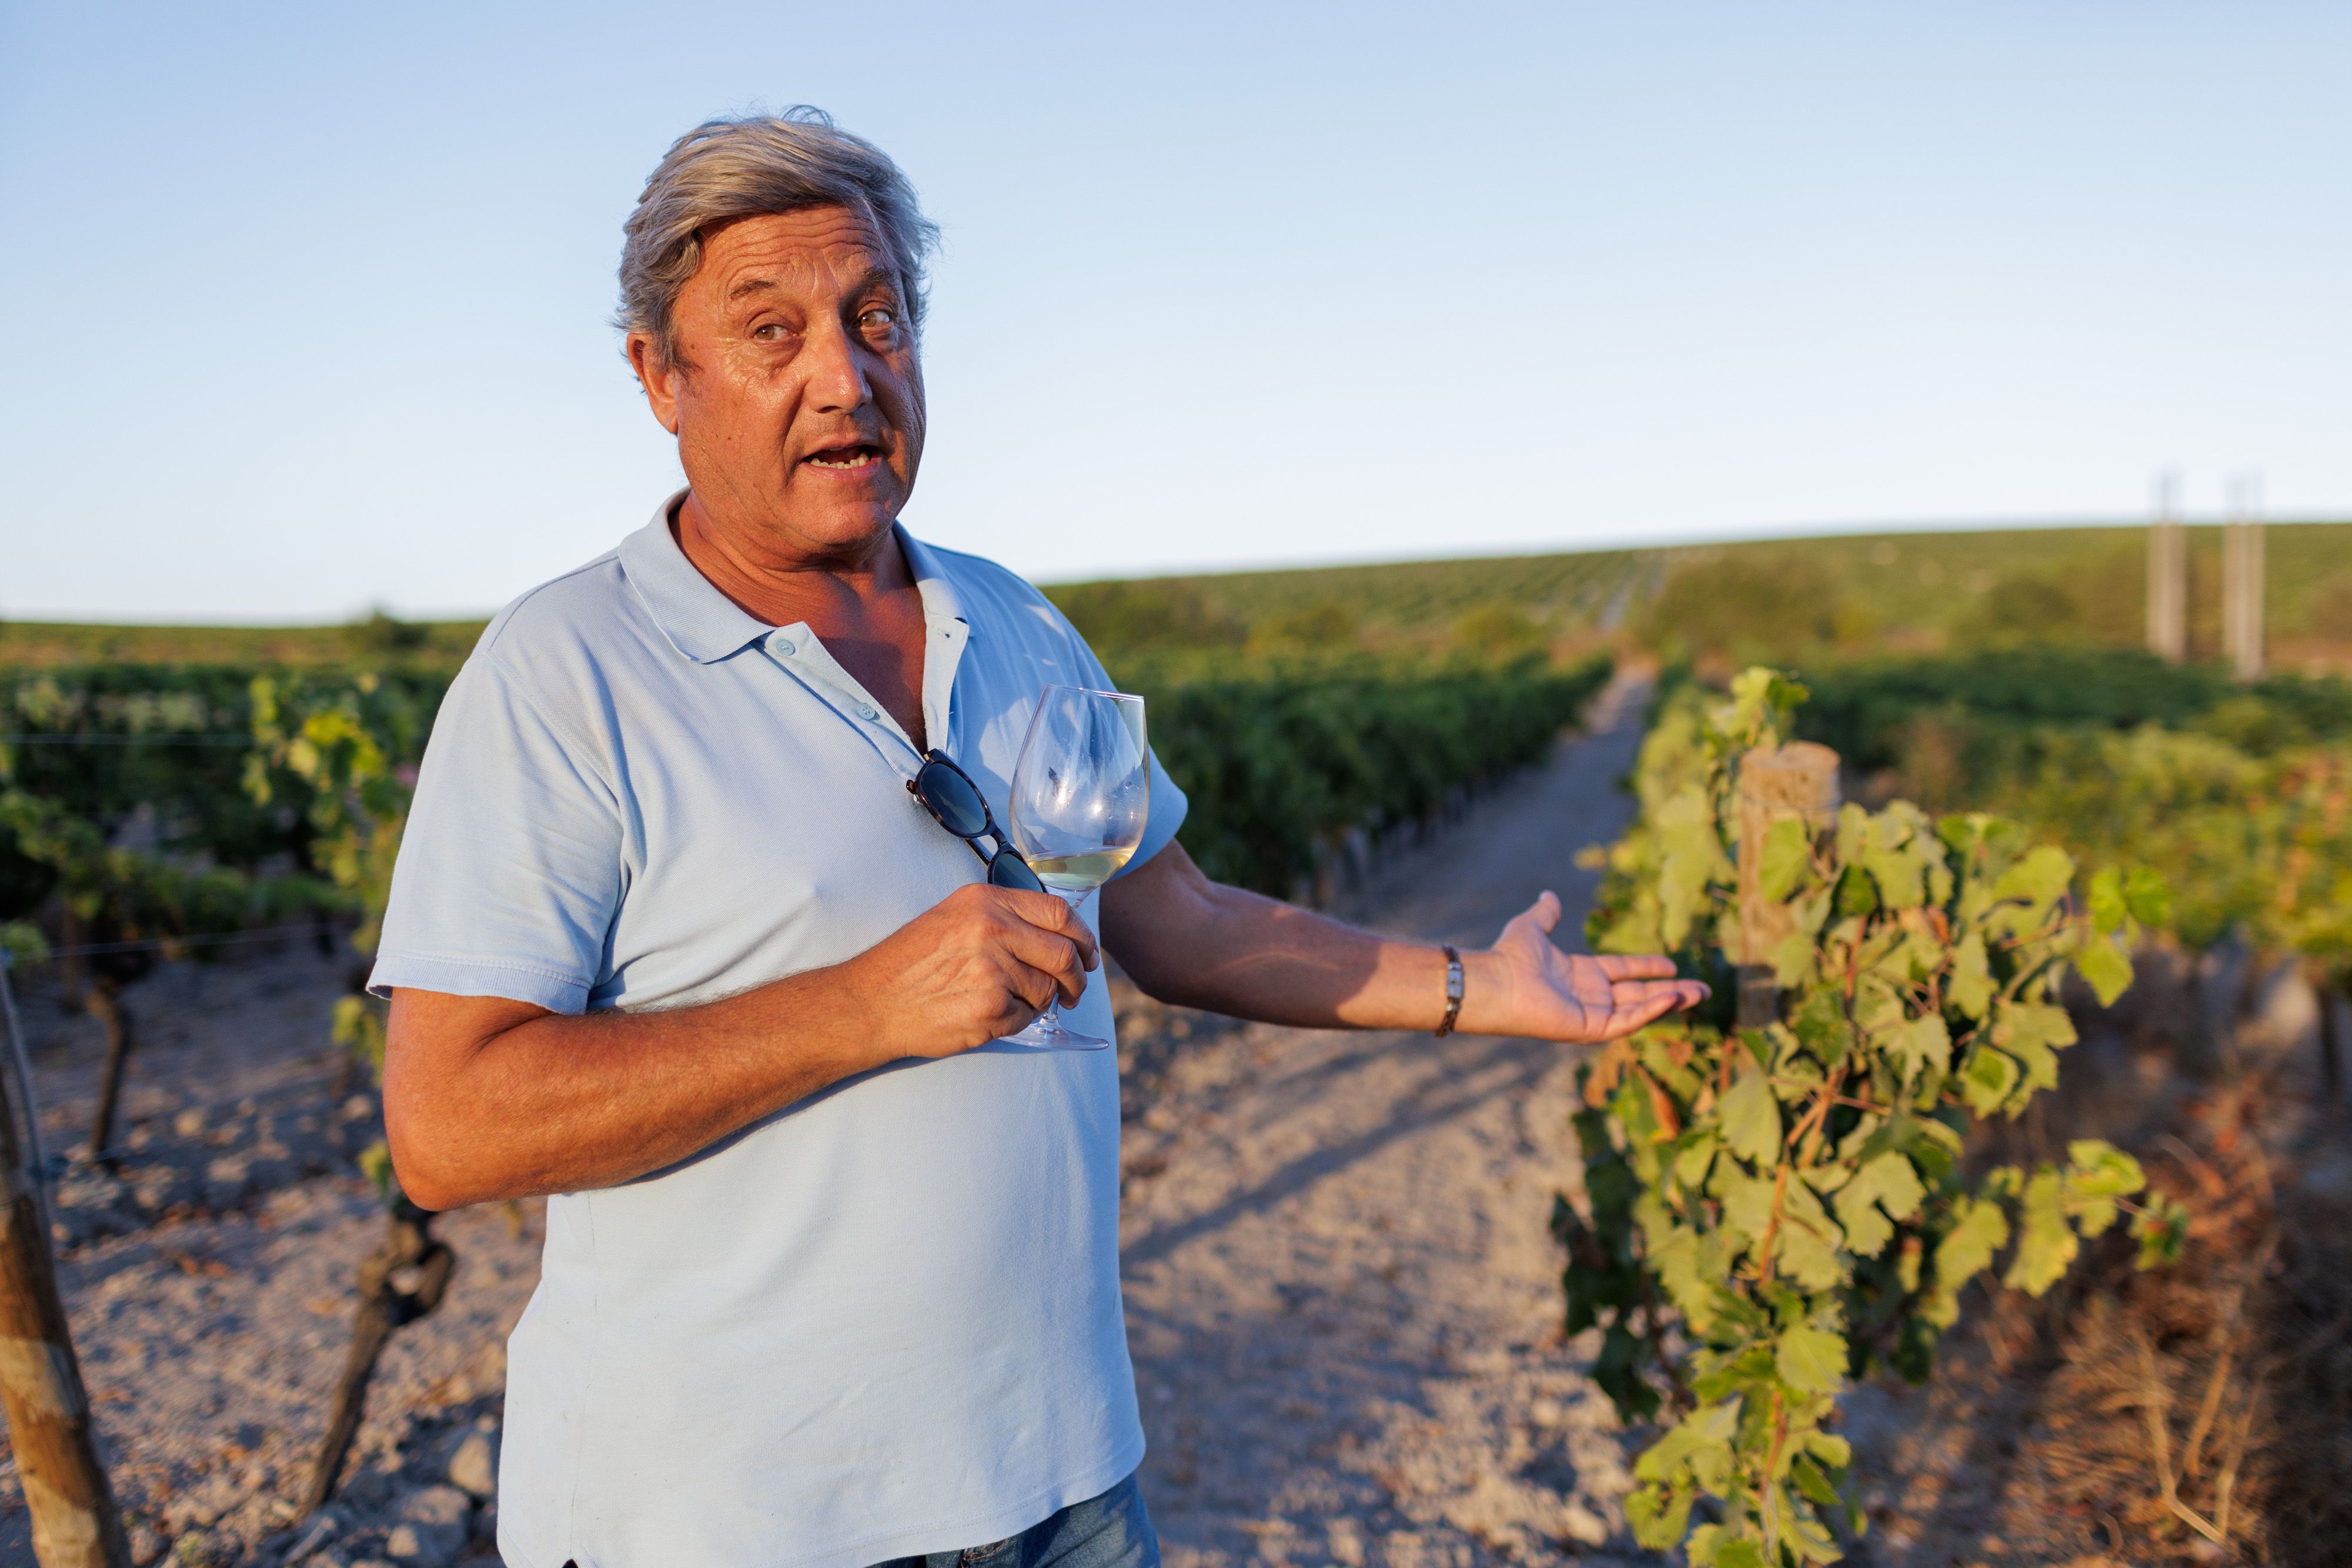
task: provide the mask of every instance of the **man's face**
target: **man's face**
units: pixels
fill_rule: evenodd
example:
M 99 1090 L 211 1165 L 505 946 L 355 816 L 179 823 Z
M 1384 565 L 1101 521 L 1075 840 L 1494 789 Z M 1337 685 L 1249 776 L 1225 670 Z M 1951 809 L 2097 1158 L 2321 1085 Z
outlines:
M 632 334 L 627 349 L 658 420 L 678 438 L 681 464 L 705 513 L 748 546 L 813 559 L 855 556 L 887 529 L 910 495 L 925 432 L 923 390 L 904 287 L 877 231 L 861 212 L 824 207 L 735 221 L 707 236 L 699 267 L 676 300 L 674 321 L 680 362 L 664 366 L 643 334 Z

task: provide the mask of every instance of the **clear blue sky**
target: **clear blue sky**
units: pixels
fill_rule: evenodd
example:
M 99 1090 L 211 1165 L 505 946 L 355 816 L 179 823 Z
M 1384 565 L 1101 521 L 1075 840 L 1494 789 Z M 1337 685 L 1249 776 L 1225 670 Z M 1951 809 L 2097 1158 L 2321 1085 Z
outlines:
M 0 5 L 0 297 L 11 302 L 14 372 L 0 389 L 0 617 L 339 619 L 376 600 L 408 614 L 486 609 L 599 551 L 642 520 L 676 480 L 675 455 L 637 400 L 608 324 L 621 220 L 668 140 L 709 113 L 814 101 L 896 155 L 946 231 L 926 346 L 933 427 L 909 525 L 1045 579 L 1196 566 L 1390 557 L 1943 521 L 2137 516 L 2158 468 L 2179 465 L 2192 510 L 2217 510 L 2226 472 L 2260 468 L 2273 516 L 2352 513 L 2352 6 L 2313 4 L 2031 3 L 1365 6 L 218 5 Z

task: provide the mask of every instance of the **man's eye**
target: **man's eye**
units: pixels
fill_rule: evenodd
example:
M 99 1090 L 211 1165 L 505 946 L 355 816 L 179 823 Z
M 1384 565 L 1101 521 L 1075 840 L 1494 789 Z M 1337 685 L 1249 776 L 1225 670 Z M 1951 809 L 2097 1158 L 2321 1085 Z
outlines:
M 876 307 L 864 311 L 859 318 L 860 326 L 870 330 L 887 329 L 896 324 L 896 311 L 888 308 Z
M 782 340 L 787 334 L 787 329 L 781 323 L 770 322 L 761 324 L 754 329 L 751 335 L 756 341 L 773 342 Z

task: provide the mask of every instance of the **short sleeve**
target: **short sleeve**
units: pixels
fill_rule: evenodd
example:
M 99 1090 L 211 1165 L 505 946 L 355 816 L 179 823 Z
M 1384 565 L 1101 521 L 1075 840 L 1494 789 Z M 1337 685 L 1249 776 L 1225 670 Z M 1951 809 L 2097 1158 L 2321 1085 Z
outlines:
M 1109 880 L 1117 880 L 1139 869 L 1174 840 L 1190 807 L 1187 796 L 1167 773 L 1154 748 L 1150 748 L 1150 797 L 1144 837 L 1127 864 Z M 1081 635 L 1064 618 L 1063 626 L 1082 656 L 1081 663 L 1098 690 L 1117 690 L 1106 670 Z M 1146 703 L 1146 734 L 1150 736 L 1151 715 Z
M 458 995 L 506 997 L 566 1014 L 580 1014 L 599 975 L 623 883 L 621 816 L 616 796 L 583 743 L 550 723 L 541 706 L 486 649 L 478 653 L 452 685 L 434 726 L 400 851 L 370 990 L 382 997 L 397 986 Z

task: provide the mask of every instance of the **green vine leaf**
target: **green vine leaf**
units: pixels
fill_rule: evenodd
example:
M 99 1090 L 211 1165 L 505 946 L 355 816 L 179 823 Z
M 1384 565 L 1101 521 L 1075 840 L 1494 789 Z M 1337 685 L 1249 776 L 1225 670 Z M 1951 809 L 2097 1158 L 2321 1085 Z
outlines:
M 1895 1223 L 1911 1218 L 1927 1194 L 1910 1160 L 1902 1154 L 1888 1151 L 1863 1166 L 1838 1191 L 1834 1205 L 1850 1249 L 1859 1257 L 1877 1257 L 1894 1237 Z
M 1732 1443 L 1739 1427 L 1740 1402 L 1737 1398 L 1693 1411 L 1635 1462 L 1635 1479 L 1654 1482 L 1673 1480 L 1681 1468 L 1687 1467 L 1700 1486 L 1717 1491 L 1728 1479 L 1732 1467 Z
M 2147 1185 L 2144 1173 L 2137 1159 L 2103 1140 L 2078 1140 L 2069 1144 L 2069 1164 L 2064 1178 L 2066 1205 L 2082 1237 L 2094 1239 L 2114 1225 L 2119 1211 L 2118 1200 L 2143 1191 Z
M 1758 866 L 1759 889 L 1763 897 L 1773 902 L 1785 902 L 1803 885 L 1811 873 L 1811 835 L 1803 819 L 1790 815 L 1774 821 L 1767 831 Z
M 2064 894 L 2072 882 L 2074 868 L 2073 859 L 2056 847 L 2044 845 L 2034 849 L 2008 870 L 1998 881 L 1993 891 L 1997 898 L 2020 900 L 2035 911 L 2046 908 Z
M 2028 1181 L 2021 1202 L 2021 1227 L 2016 1252 L 2003 1283 L 2039 1297 L 2063 1274 L 2080 1249 L 2074 1231 L 2066 1223 L 2064 1185 L 2057 1169 L 2045 1166 Z
M 2056 1051 L 2075 1043 L 2078 1035 L 2063 1009 L 2043 1003 L 2004 1003 L 1995 1011 L 1992 1040 L 2025 1067 L 2024 1087 L 2032 1092 L 2056 1087 L 2058 1076 Z
M 2106 935 L 2092 934 L 2074 959 L 2075 968 L 2092 987 L 2102 1006 L 2111 1006 L 2128 988 L 2135 976 L 2131 960 L 2116 939 Z
M 2011 1093 L 2023 1076 L 2018 1061 L 1989 1044 L 1979 1044 L 1971 1051 L 1958 1078 L 1966 1103 L 1980 1116 L 1995 1115 L 2010 1103 Z
M 1779 1103 L 1773 1092 L 1769 1076 L 1760 1068 L 1743 1071 L 1719 1103 L 1717 1113 L 1720 1135 L 1732 1153 L 1754 1165 L 1768 1165 L 1775 1159 L 1783 1134 Z
M 1893 1032 L 1888 1043 L 1889 1051 L 1906 1064 L 1906 1078 L 1914 1078 L 1929 1071 L 1941 1073 L 1948 1070 L 1951 1041 L 1948 1027 L 1940 1015 L 1930 1014 L 1913 1019 Z
M 1844 1385 L 1848 1351 L 1844 1336 L 1827 1329 L 1801 1324 L 1783 1333 L 1775 1352 L 1774 1364 L 1782 1381 L 1800 1394 L 1830 1395 Z
M 1989 956 L 1982 933 L 1972 931 L 1953 948 L 1950 974 L 1947 983 L 1947 994 L 1953 1006 L 1969 1019 L 1981 1020 L 1986 1017 L 1997 988 L 1991 973 Z

